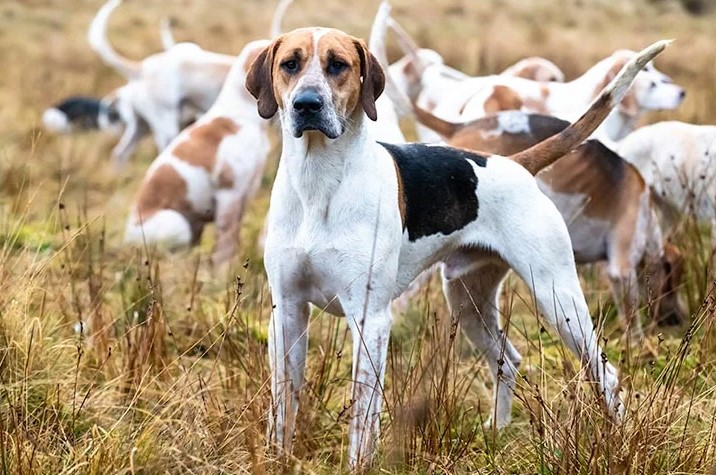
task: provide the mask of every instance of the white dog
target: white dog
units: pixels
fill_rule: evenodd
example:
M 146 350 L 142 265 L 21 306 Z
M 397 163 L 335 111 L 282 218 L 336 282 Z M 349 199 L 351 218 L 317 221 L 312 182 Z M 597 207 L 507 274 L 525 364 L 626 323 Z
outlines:
M 633 132 L 618 144 L 618 153 L 626 160 L 636 166 L 661 203 L 665 204 L 682 215 L 694 215 L 697 219 L 710 223 L 712 227 L 712 243 L 716 242 L 716 169 L 713 164 L 716 159 L 716 126 L 696 125 L 673 121 L 667 121 L 643 127 Z

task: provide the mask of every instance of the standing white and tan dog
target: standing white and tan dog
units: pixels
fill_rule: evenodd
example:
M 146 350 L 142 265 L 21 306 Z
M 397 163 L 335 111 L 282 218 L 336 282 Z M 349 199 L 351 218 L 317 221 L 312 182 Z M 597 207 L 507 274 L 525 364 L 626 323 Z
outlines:
M 533 148 L 509 158 L 478 155 L 454 148 L 416 144 L 391 145 L 375 143 L 365 118 L 376 120 L 375 102 L 385 87 L 383 70 L 362 41 L 334 29 L 304 28 L 278 37 L 259 56 L 248 73 L 247 88 L 258 100 L 258 114 L 267 119 L 279 113 L 283 135 L 283 150 L 271 198 L 265 260 L 274 306 L 269 331 L 269 350 L 273 398 L 270 435 L 282 450 L 291 451 L 298 397 L 304 378 L 310 303 L 345 316 L 353 338 L 353 401 L 349 435 L 349 464 L 362 467 L 371 460 L 379 434 L 383 379 L 392 318 L 389 304 L 420 272 L 439 261 L 444 262 L 445 290 L 452 309 L 475 346 L 485 353 L 494 377 L 497 396 L 494 424 L 500 427 L 508 424 L 520 355 L 501 330 L 496 304 L 498 286 L 510 268 L 532 284 L 539 310 L 554 325 L 569 349 L 583 361 L 612 414 L 620 414 L 617 371 L 604 360 L 577 277 L 565 224 L 551 201 L 540 192 L 532 175 L 585 139 L 617 104 L 640 69 L 667 45 L 661 41 L 633 59 L 576 125 Z
M 241 221 L 249 201 L 258 188 L 270 147 L 268 136 L 268 123 L 260 118 L 256 111 L 256 102 L 245 88 L 245 76 L 254 59 L 268 45 L 268 40 L 257 40 L 247 44 L 237 58 L 215 103 L 205 115 L 182 132 L 154 161 L 147 172 L 136 197 L 126 226 L 125 241 L 130 244 L 163 243 L 171 247 L 187 246 L 197 243 L 207 222 L 215 221 L 217 225 L 216 241 L 213 259 L 215 263 L 223 263 L 235 253 Z

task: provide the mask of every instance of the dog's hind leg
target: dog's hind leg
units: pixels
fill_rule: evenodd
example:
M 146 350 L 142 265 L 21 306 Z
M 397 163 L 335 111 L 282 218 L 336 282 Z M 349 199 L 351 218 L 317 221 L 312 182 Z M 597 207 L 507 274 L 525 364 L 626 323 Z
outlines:
M 443 287 L 451 312 L 459 321 L 462 329 L 476 350 L 485 356 L 492 374 L 494 385 L 495 403 L 494 416 L 488 419 L 486 426 L 490 427 L 493 423 L 499 429 L 509 425 L 511 418 L 511 407 L 516 383 L 517 371 L 521 361 L 521 356 L 501 328 L 498 301 L 501 284 L 510 268 L 504 263 L 495 263 L 491 262 L 460 277 L 448 280 L 444 278 Z M 447 259 L 446 266 L 450 266 L 450 258 Z M 473 250 L 466 253 L 473 254 Z
M 531 193 L 528 186 L 523 186 L 521 193 L 512 193 L 509 202 L 496 210 L 511 214 L 490 220 L 496 226 L 486 226 L 480 233 L 483 237 L 482 242 L 499 253 L 502 257 L 530 287 L 536 298 L 537 308 L 551 326 L 555 327 L 564 343 L 589 370 L 589 375 L 599 386 L 599 391 L 603 396 L 609 411 L 614 417 L 620 417 L 622 409 L 618 394 L 619 382 L 616 369 L 609 363 L 599 344 L 584 296 L 580 287 L 570 240 L 565 223 L 553 203 L 541 192 Z

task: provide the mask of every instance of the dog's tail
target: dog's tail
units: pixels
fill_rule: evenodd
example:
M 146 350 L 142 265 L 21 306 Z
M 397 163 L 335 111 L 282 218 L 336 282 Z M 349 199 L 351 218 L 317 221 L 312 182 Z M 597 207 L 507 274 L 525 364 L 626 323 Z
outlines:
M 270 37 L 274 38 L 282 34 L 282 26 L 283 18 L 288 8 L 293 2 L 293 0 L 280 0 L 275 9 L 271 24 L 270 31 Z
M 163 48 L 165 51 L 170 49 L 176 45 L 176 42 L 172 32 L 171 26 L 172 20 L 168 17 L 162 17 L 160 24 L 160 36 Z
M 416 120 L 421 124 L 436 132 L 446 140 L 450 139 L 461 129 L 467 124 L 461 123 L 451 122 L 436 116 L 430 112 L 423 109 L 414 103 L 413 106 L 413 114 Z
M 113 68 L 120 74 L 128 79 L 134 79 L 139 75 L 141 67 L 139 63 L 124 57 L 117 53 L 111 45 L 106 35 L 107 23 L 112 12 L 121 2 L 121 0 L 109 0 L 97 13 L 90 26 L 88 34 L 88 40 L 92 49 L 100 56 L 105 63 Z
M 398 41 L 400 47 L 406 55 L 410 56 L 414 66 L 416 69 L 419 76 L 422 76 L 424 70 L 424 66 L 418 54 L 419 46 L 407 32 L 396 20 L 391 17 L 387 17 L 387 26 L 396 34 Z
M 509 158 L 520 164 L 534 175 L 555 161 L 569 152 L 590 136 L 608 115 L 614 107 L 618 105 L 629 88 L 633 80 L 643 67 L 670 44 L 672 40 L 661 40 L 644 49 L 624 66 L 616 77 L 606 86 L 584 114 L 575 122 L 561 132 L 541 142 L 526 150 L 510 156 Z
M 397 85 L 390 74 L 389 65 L 386 48 L 386 39 L 391 7 L 387 1 L 383 1 L 380 5 L 375 17 L 371 30 L 369 40 L 369 50 L 376 58 L 383 69 L 385 74 L 385 89 L 384 93 L 390 98 L 396 111 L 399 116 L 409 116 L 411 113 L 411 105 L 410 101 Z

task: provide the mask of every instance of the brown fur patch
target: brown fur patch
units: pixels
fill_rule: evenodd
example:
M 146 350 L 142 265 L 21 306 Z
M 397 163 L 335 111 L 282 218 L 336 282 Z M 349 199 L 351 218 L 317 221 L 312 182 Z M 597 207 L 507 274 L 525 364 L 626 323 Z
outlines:
M 195 126 L 189 131 L 189 137 L 177 145 L 172 152 L 174 156 L 192 165 L 204 168 L 208 171 L 213 170 L 216 160 L 217 150 L 224 137 L 237 133 L 239 129 L 237 125 L 231 120 L 222 117 L 218 117 L 209 122 Z
M 224 164 L 221 169 L 218 176 L 218 184 L 219 188 L 225 189 L 229 188 L 233 188 L 235 180 L 235 176 L 233 171 L 230 166 Z
M 484 106 L 485 113 L 494 113 L 506 110 L 518 110 L 522 107 L 523 102 L 519 94 L 511 88 L 497 84 L 493 89 L 493 93 L 486 99 Z
M 398 203 L 403 229 L 405 228 L 407 207 L 402 177 L 399 170 L 397 163 L 393 160 L 394 165 L 397 179 L 397 183 Z
M 137 216 L 137 220 L 136 224 L 151 217 L 159 211 L 165 209 L 172 209 L 177 211 L 184 215 L 191 215 L 191 206 L 187 199 L 187 184 L 183 177 L 176 171 L 174 167 L 168 164 L 165 164 L 158 167 L 146 181 L 141 186 L 136 201 L 135 209 Z
M 538 81 L 544 80 L 540 79 L 542 75 L 540 73 L 542 69 L 539 65 L 535 64 L 530 64 L 523 67 L 515 72 L 515 77 L 521 77 L 527 79 Z
M 555 192 L 581 194 L 586 195 L 587 200 L 583 214 L 589 217 L 606 220 L 632 230 L 632 235 L 638 219 L 640 198 L 646 187 L 642 177 L 634 167 L 619 157 L 593 142 L 587 142 L 557 161 L 549 168 L 539 174 L 539 178 L 548 184 Z

